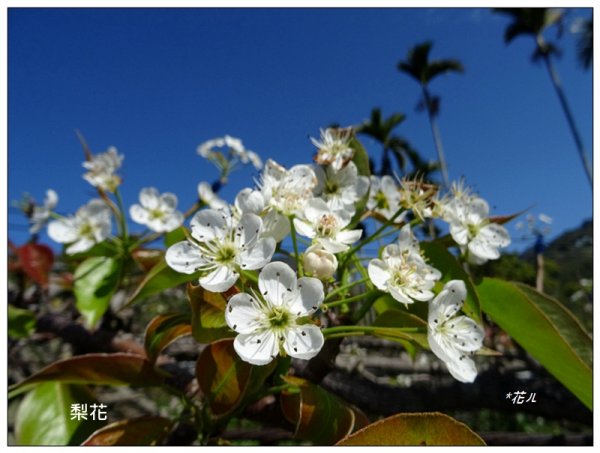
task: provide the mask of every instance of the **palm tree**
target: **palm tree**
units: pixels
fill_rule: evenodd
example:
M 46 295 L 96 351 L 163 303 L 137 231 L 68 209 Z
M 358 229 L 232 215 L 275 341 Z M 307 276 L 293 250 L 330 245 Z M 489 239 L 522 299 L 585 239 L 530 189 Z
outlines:
M 493 11 L 509 15 L 514 20 L 505 30 L 504 39 L 507 45 L 517 37 L 523 35 L 531 36 L 534 40 L 536 46 L 532 56 L 533 60 L 543 59 L 548 71 L 573 136 L 582 163 L 591 187 L 593 186 L 592 168 L 576 125 L 559 77 L 551 57 L 558 54 L 558 48 L 544 39 L 543 32 L 554 24 L 562 28 L 563 11 L 549 8 L 501 8 Z
M 374 108 L 371 112 L 371 117 L 356 128 L 357 132 L 368 136 L 376 140 L 383 147 L 382 163 L 379 175 L 393 174 L 391 163 L 390 152 L 395 158 L 398 166 L 403 176 L 419 175 L 427 180 L 429 173 L 439 167 L 423 160 L 419 153 L 413 148 L 407 140 L 400 136 L 393 133 L 394 129 L 405 120 L 406 116 L 401 113 L 393 113 L 388 118 L 383 118 L 380 108 Z M 412 168 L 412 172 L 408 172 L 408 163 Z
M 447 190 L 449 186 L 448 172 L 442 145 L 440 133 L 437 125 L 436 118 L 439 113 L 440 100 L 439 96 L 432 96 L 428 88 L 431 81 L 439 75 L 451 72 L 457 72 L 462 73 L 464 70 L 462 64 L 457 60 L 450 59 L 429 61 L 429 54 L 432 46 L 432 42 L 425 42 L 415 46 L 409 50 L 406 60 L 399 62 L 397 66 L 400 71 L 407 74 L 420 84 L 423 98 L 421 104 L 427 111 L 434 141 L 436 148 L 442 174 L 443 184 Z
M 574 24 L 573 29 L 577 35 L 577 55 L 580 63 L 584 69 L 588 70 L 591 66 L 593 55 L 593 18 L 583 19 L 579 20 Z

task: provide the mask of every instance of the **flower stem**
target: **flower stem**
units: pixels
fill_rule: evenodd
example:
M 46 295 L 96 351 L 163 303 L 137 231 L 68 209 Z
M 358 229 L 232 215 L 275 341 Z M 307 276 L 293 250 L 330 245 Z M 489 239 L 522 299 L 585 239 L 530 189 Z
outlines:
M 296 263 L 299 277 L 304 277 L 303 269 L 298 250 L 297 239 L 297 235 L 293 220 L 293 216 L 289 216 L 290 227 L 293 246 Z
M 392 333 L 420 333 L 424 332 L 424 328 L 414 327 L 387 327 L 373 326 L 351 325 L 345 325 L 341 326 L 338 326 L 326 328 L 322 330 L 322 332 L 326 339 L 350 335 L 361 335 L 375 332 L 384 333 L 388 332 Z
M 120 230 L 121 237 L 122 237 L 124 242 L 127 242 L 128 235 L 127 224 L 125 215 L 124 206 L 120 192 L 118 188 L 116 188 L 114 194 L 117 201 L 118 208 L 119 212 Z
M 373 292 L 379 294 L 380 292 L 375 290 L 370 292 L 365 293 L 353 296 L 343 299 L 328 303 L 322 304 L 322 306 L 328 309 L 331 308 L 349 303 L 363 300 L 373 296 Z
M 345 285 L 343 285 L 330 292 L 325 299 L 325 302 L 332 299 L 339 294 L 343 293 L 353 287 L 360 284 L 364 283 L 370 279 L 366 278 L 363 278 L 363 279 L 351 282 Z

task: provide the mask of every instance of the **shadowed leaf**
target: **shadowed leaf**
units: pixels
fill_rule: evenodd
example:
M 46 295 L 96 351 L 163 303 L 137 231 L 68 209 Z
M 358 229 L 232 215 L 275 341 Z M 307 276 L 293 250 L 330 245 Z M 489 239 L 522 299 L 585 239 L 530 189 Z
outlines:
M 9 304 L 8 307 L 8 335 L 12 338 L 23 338 L 28 336 L 35 331 L 36 323 L 35 315 L 30 311 L 25 309 L 21 309 Z
M 58 361 L 42 369 L 19 383 L 9 387 L 10 397 L 14 396 L 41 382 L 54 381 L 68 383 L 118 386 L 119 385 L 129 385 L 143 387 L 161 385 L 164 381 L 165 376 L 154 369 L 151 363 L 144 357 L 136 354 L 120 353 L 107 354 L 93 353 Z
M 84 441 L 81 445 L 86 446 L 152 446 L 160 444 L 167 436 L 173 424 L 170 420 L 162 417 L 147 416 L 133 419 L 122 420 L 108 425 L 96 431 Z
M 225 293 L 214 293 L 206 290 L 200 286 L 195 286 L 189 283 L 187 287 L 187 294 L 190 302 L 192 313 L 192 334 L 197 341 L 201 343 L 207 343 L 224 338 L 235 336 L 235 332 L 231 331 L 226 323 L 224 313 L 228 298 L 232 297 L 238 291 L 233 287 Z
M 148 359 L 152 362 L 154 362 L 163 349 L 182 336 L 191 335 L 192 329 L 188 315 L 177 313 L 171 313 L 157 316 L 151 320 L 146 329 L 144 340 L 144 345 Z
M 46 287 L 48 283 L 48 277 L 54 261 L 54 255 L 51 249 L 47 245 L 32 243 L 28 243 L 18 248 L 17 252 L 21 267 L 28 277 L 37 283 L 44 287 Z
M 301 378 L 290 376 L 286 376 L 282 379 L 287 383 L 297 387 L 299 391 L 286 391 L 282 392 L 280 401 L 282 410 L 287 420 L 296 426 L 295 437 L 311 441 L 317 445 L 330 445 L 359 428 L 368 424 L 368 420 L 362 412 L 324 389 Z

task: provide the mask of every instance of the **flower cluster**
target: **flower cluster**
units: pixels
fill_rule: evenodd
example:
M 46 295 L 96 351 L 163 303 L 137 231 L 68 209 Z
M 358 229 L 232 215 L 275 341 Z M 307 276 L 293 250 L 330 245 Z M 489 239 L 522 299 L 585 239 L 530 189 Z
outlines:
M 386 295 L 406 308 L 415 303 L 428 303 L 427 338 L 432 352 L 446 364 L 451 375 L 463 382 L 473 382 L 477 372 L 471 354 L 483 346 L 483 328 L 474 320 L 459 313 L 468 295 L 465 283 L 445 275 L 446 269 L 436 267 L 419 240 L 434 225 L 445 225 L 456 246 L 456 260 L 477 264 L 500 257 L 500 249 L 511 243 L 506 229 L 490 216 L 487 202 L 458 182 L 447 194 L 439 194 L 437 185 L 418 179 L 402 179 L 373 175 L 358 163 L 368 161 L 365 155 L 355 158 L 355 153 L 365 151 L 356 145 L 352 129 L 326 129 L 312 142 L 317 149 L 314 163 L 286 167 L 270 158 L 263 165 L 259 155 L 244 148 L 241 140 L 228 136 L 211 140 L 198 146 L 198 154 L 219 166 L 222 174 L 212 185 L 203 180 L 198 185 L 198 203 L 184 214 L 177 209 L 177 195 L 148 186 L 140 191 L 139 202 L 129 207 L 130 219 L 153 233 L 136 236 L 137 246 L 177 229 L 186 235 L 167 249 L 164 259 L 171 269 L 186 275 L 208 292 L 223 293 L 237 287 L 224 310 L 225 323 L 237 334 L 233 345 L 240 358 L 255 365 L 265 365 L 281 354 L 308 361 L 319 353 L 328 335 L 345 330 L 344 324 L 331 326 L 332 317 L 323 313 L 358 302 L 364 304 L 356 313 L 365 314 L 375 299 Z M 115 174 L 124 158 L 113 147 L 106 152 L 89 158 L 83 165 L 88 171 L 83 177 L 99 189 L 101 197 L 80 208 L 74 216 L 63 217 L 53 212 L 58 196 L 49 190 L 45 204 L 34 210 L 32 230 L 39 229 L 52 215 L 47 231 L 53 240 L 67 245 L 66 254 L 82 253 L 110 237 L 117 246 L 131 243 L 118 189 L 121 179 Z M 261 170 L 254 187 L 244 187 L 230 204 L 217 194 L 235 165 L 249 163 Z M 379 243 L 377 256 L 364 256 L 367 244 Z M 112 237 L 112 216 L 117 216 L 118 238 Z M 180 228 L 190 216 L 188 227 Z M 112 192 L 117 203 L 108 198 Z

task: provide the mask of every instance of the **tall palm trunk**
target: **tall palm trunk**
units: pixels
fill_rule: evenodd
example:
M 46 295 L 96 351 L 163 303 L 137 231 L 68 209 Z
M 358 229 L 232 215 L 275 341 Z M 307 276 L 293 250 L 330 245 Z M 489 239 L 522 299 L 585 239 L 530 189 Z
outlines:
M 547 53 L 543 53 L 542 55 L 551 79 L 560 101 L 563 110 L 566 116 L 572 134 L 577 146 L 578 152 L 591 187 L 593 188 L 593 184 L 592 167 L 584 147 L 583 142 L 579 133 L 562 87 L 561 82 L 549 56 Z
M 435 117 L 435 113 L 432 109 L 431 98 L 425 85 L 422 85 L 423 96 L 431 127 L 433 137 L 438 156 L 438 158 L 442 175 L 443 185 L 446 190 L 450 188 L 447 166 L 445 158 L 440 134 Z

